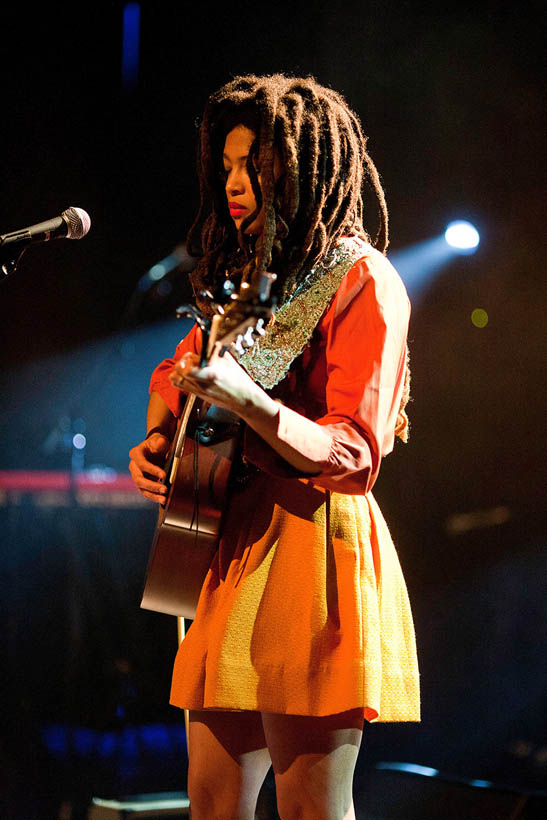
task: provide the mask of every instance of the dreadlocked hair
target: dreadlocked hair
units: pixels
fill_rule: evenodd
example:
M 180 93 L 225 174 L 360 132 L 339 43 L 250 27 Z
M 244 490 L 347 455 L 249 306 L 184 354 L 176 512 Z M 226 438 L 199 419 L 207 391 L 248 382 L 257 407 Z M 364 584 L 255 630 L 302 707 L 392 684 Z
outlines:
M 388 210 L 378 171 L 367 151 L 367 142 L 358 117 L 349 107 L 341 94 L 319 84 L 313 77 L 297 78 L 282 74 L 238 76 L 209 97 L 200 126 L 197 153 L 197 166 L 200 189 L 200 208 L 187 236 L 187 251 L 198 260 L 191 277 L 196 302 L 204 314 L 210 314 L 211 308 L 206 293 L 218 294 L 228 276 L 237 286 L 266 270 L 276 273 L 274 293 L 280 305 L 291 295 L 302 278 L 321 260 L 333 251 L 342 236 L 357 236 L 369 242 L 384 254 L 388 244 Z M 245 125 L 255 136 L 247 161 L 247 170 L 257 205 L 256 210 L 245 218 L 237 231 L 229 214 L 224 186 L 223 147 L 227 134 L 237 125 Z M 377 236 L 372 240 L 364 225 L 363 193 L 365 184 L 372 192 L 378 211 Z M 264 213 L 264 228 L 257 238 L 244 234 L 262 208 Z M 277 180 L 274 174 L 274 159 L 277 152 L 283 172 Z M 398 423 L 403 439 L 409 424 L 402 416 Z
M 407 404 L 410 400 L 410 382 L 411 376 L 410 372 L 409 349 L 407 344 L 406 349 L 405 371 L 403 385 L 403 389 L 394 432 L 396 436 L 400 438 L 404 443 L 408 442 L 410 431 L 410 425 L 406 409 Z
M 239 273 L 245 282 L 257 271 L 272 270 L 277 274 L 277 295 L 281 302 L 289 296 L 305 273 L 333 250 L 341 236 L 355 235 L 371 241 L 363 225 L 363 184 L 368 183 L 375 194 L 380 215 L 380 224 L 374 245 L 384 253 L 388 243 L 388 212 L 378 173 L 366 149 L 366 141 L 359 120 L 339 93 L 319 85 L 312 77 L 298 78 L 278 74 L 260 77 L 252 75 L 237 77 L 211 96 L 206 105 L 200 129 L 197 160 L 201 202 L 197 216 L 188 234 L 188 251 L 199 260 L 192 279 L 198 305 L 201 300 L 200 291 L 215 289 L 225 277 L 227 267 L 232 278 Z M 257 211 L 246 219 L 237 233 L 229 216 L 222 177 L 222 149 L 227 133 L 238 124 L 246 125 L 256 136 L 246 165 L 257 202 Z M 262 206 L 264 210 L 264 228 L 254 247 L 244 232 Z M 284 171 L 279 181 L 274 179 L 274 159 L 276 149 Z M 257 167 L 260 171 L 260 185 L 257 176 Z

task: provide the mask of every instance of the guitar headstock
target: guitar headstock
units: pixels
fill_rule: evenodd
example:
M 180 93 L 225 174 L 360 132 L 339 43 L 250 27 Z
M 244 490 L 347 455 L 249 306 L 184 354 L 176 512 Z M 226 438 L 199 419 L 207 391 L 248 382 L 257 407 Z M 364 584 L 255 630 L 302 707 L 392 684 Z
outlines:
M 271 287 L 276 278 L 276 274 L 264 272 L 258 276 L 257 284 L 242 283 L 238 292 L 232 294 L 225 305 L 215 305 L 215 315 L 210 319 L 204 318 L 195 307 L 185 305 L 177 309 L 177 316 L 192 315 L 202 330 L 201 366 L 205 366 L 216 344 L 221 343 L 221 355 L 232 346 L 237 353 L 241 354 L 255 343 L 256 339 L 264 335 L 266 326 L 274 312 L 275 304 L 270 295 Z
M 270 295 L 271 287 L 276 278 L 275 274 L 263 272 L 259 278 L 257 287 L 243 282 L 238 293 L 232 295 L 227 305 L 223 306 L 219 324 L 219 330 L 216 341 L 220 341 L 225 349 L 231 346 L 240 354 L 253 345 L 257 337 L 264 336 L 266 326 L 273 314 L 274 306 Z

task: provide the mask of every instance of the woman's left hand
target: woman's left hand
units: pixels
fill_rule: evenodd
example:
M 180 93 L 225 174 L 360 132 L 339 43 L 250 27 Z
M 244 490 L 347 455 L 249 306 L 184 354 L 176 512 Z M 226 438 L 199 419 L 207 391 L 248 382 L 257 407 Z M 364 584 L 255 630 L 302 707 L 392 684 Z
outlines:
M 173 386 L 207 401 L 217 406 L 223 407 L 244 417 L 261 407 L 262 409 L 271 401 L 267 395 L 252 379 L 227 351 L 221 358 L 217 347 L 207 365 L 203 368 L 199 368 L 199 357 L 192 353 L 186 353 L 176 365 L 169 378 Z

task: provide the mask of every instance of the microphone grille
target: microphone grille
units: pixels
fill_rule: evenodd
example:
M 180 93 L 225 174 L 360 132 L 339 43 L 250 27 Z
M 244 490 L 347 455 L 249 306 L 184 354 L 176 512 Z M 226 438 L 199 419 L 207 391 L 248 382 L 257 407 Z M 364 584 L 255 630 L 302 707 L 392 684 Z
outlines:
M 74 239 L 79 239 L 85 236 L 88 232 L 91 226 L 91 220 L 89 214 L 83 209 L 76 207 L 70 207 L 62 213 L 63 218 L 67 221 L 68 229 L 67 238 Z

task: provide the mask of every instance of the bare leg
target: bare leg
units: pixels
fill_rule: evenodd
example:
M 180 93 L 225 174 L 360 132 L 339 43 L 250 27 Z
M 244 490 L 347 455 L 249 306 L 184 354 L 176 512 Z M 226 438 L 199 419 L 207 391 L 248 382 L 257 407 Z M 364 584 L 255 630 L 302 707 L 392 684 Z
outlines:
M 192 820 L 254 820 L 258 795 L 271 763 L 264 735 L 260 712 L 221 712 L 204 710 L 190 712 L 188 791 L 191 805 Z
M 355 820 L 352 793 L 353 776 L 361 740 L 363 724 L 362 709 L 357 709 L 331 716 L 319 717 L 262 714 L 263 727 L 275 774 L 278 810 L 283 820 Z

